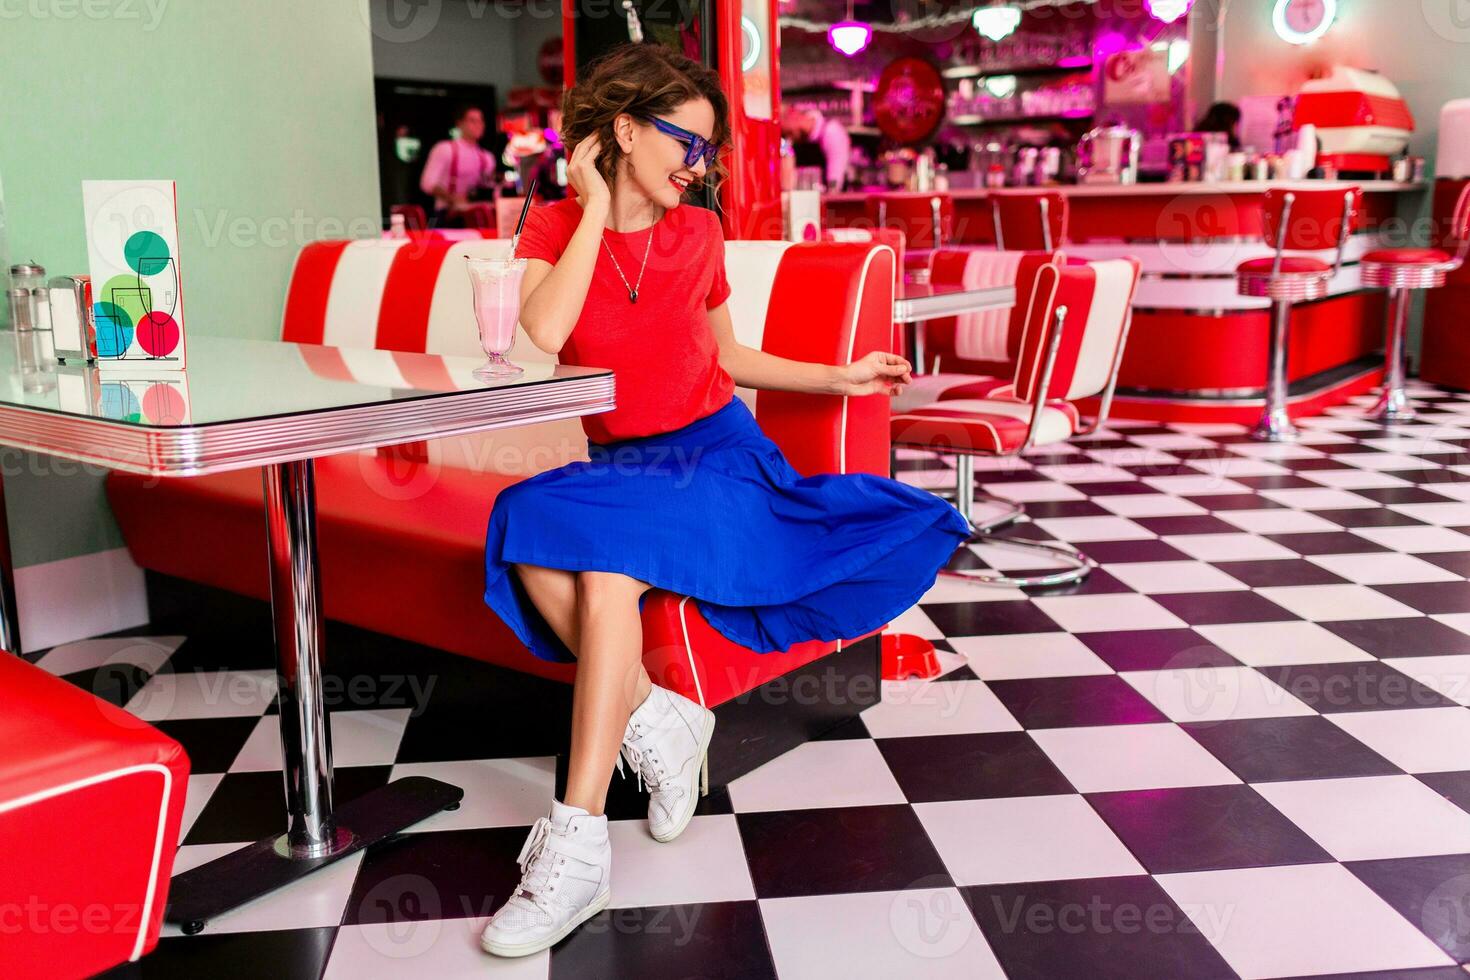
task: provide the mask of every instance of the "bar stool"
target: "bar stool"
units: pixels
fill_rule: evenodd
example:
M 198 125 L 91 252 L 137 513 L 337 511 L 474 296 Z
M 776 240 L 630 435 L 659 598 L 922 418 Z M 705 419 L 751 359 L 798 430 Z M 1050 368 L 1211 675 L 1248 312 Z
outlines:
M 1407 330 L 1413 291 L 1445 286 L 1447 276 L 1463 266 L 1470 251 L 1470 185 L 1460 195 L 1453 214 L 1448 241 L 1459 240 L 1456 254 L 1433 248 L 1403 248 L 1378 250 L 1365 254 L 1360 261 L 1361 278 L 1365 286 L 1385 288 L 1388 292 L 1389 306 L 1386 328 L 1385 379 L 1380 397 L 1367 414 L 1368 419 L 1384 423 L 1406 422 L 1412 419 L 1415 413 L 1405 391 Z
M 1132 316 L 1132 301 L 1141 268 L 1136 259 L 1127 258 L 1072 265 L 1044 265 L 1037 273 L 1033 289 L 1017 304 L 1026 310 L 1013 383 L 984 397 L 941 401 L 891 418 L 891 444 L 955 456 L 956 479 L 954 505 L 973 527 L 971 541 L 1040 555 L 1065 566 L 1062 570 L 1026 576 L 944 569 L 940 574 L 985 585 L 1050 586 L 1082 581 L 1098 564 L 1074 548 L 995 536 L 1001 529 L 1027 518 L 1022 504 L 981 494 L 980 500 L 1005 507 L 1003 514 L 976 525 L 971 518 L 975 495 L 974 456 L 1017 457 L 1034 446 L 1054 444 L 1099 431 L 1109 413 Z M 1077 402 L 1099 396 L 1098 416 L 1085 425 Z
M 1021 190 L 997 190 L 990 191 L 996 246 L 997 250 L 1034 251 L 1051 251 L 1061 247 L 1066 239 L 1069 215 L 1067 196 L 1055 191 Z
M 938 247 L 952 241 L 955 211 L 954 200 L 950 194 L 939 192 L 887 192 L 870 196 L 865 204 L 868 218 L 879 228 L 897 227 L 903 233 L 908 250 L 926 250 Z
M 1360 210 L 1361 189 L 1354 187 L 1345 190 L 1333 190 L 1272 188 L 1265 193 L 1263 222 L 1265 242 L 1276 250 L 1274 256 L 1245 261 L 1237 269 L 1239 295 L 1271 299 L 1272 319 L 1268 356 L 1264 414 L 1249 435 L 1255 440 L 1274 442 L 1292 441 L 1299 435 L 1288 414 L 1288 350 L 1292 305 L 1327 297 L 1332 280 L 1341 269 L 1345 248 Z M 1286 251 L 1319 251 L 1335 246 L 1336 258 L 1332 266 L 1313 256 L 1285 256 Z

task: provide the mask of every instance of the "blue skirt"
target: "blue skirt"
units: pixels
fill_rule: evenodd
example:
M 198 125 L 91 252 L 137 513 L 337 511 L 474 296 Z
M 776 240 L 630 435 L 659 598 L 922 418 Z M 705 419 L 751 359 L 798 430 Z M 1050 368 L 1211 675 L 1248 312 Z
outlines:
M 574 657 L 536 610 L 511 566 L 520 563 L 565 570 L 619 572 L 658 588 L 693 598 L 710 626 L 734 642 L 759 653 L 783 651 L 802 641 L 854 638 L 881 627 L 920 600 L 970 530 L 964 518 L 946 500 L 896 481 L 869 474 L 799 476 L 738 397 L 720 410 L 670 432 L 604 444 L 589 443 L 589 459 L 546 471 L 502 491 L 495 500 L 487 529 L 485 601 L 538 658 L 566 662 Z

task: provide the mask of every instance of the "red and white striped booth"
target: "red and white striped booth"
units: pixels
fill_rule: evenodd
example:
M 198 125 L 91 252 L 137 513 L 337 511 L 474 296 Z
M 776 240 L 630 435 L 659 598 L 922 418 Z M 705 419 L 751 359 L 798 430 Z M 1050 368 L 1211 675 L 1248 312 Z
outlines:
M 543 676 L 570 679 L 573 667 L 534 659 L 482 601 L 484 532 L 496 493 L 529 475 L 587 456 L 580 422 L 569 419 L 317 460 L 318 530 L 325 614 L 330 618 Z M 464 257 L 507 255 L 509 240 L 471 242 L 368 240 L 310 243 L 298 257 L 285 307 L 281 337 L 304 345 L 300 352 L 314 370 L 403 387 L 436 386 L 437 379 L 407 377 L 395 350 L 481 357 Z M 891 346 L 894 251 L 876 243 L 727 242 L 728 307 L 740 342 L 787 358 L 841 364 Z M 157 481 L 114 472 L 107 480 L 108 497 L 134 559 L 146 569 L 260 598 L 268 597 L 260 473 L 250 469 L 209 476 Z M 811 642 L 779 655 L 760 656 L 724 640 L 685 597 L 655 591 L 644 602 L 645 664 L 658 682 L 715 706 L 839 648 L 840 642 Z M 799 473 L 888 472 L 888 396 L 845 397 L 738 390 Z M 525 363 L 554 361 L 520 332 L 509 359 Z
M 11 980 L 83 978 L 141 957 L 156 946 L 180 830 L 190 765 L 181 745 L 133 715 L 12 654 L 0 650 L 0 689 L 5 693 L 0 716 L 0 882 L 0 973 Z

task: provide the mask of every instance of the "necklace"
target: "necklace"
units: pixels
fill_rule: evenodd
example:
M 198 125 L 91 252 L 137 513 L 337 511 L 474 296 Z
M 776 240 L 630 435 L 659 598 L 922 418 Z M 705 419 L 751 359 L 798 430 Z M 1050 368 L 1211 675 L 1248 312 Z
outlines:
M 639 270 L 637 282 L 630 286 L 604 236 L 602 242 L 608 253 L 620 278 L 628 290 L 630 303 L 637 303 L 638 289 L 641 285 L 641 281 L 645 270 L 653 236 L 657 223 L 650 227 L 648 241 L 642 263 Z

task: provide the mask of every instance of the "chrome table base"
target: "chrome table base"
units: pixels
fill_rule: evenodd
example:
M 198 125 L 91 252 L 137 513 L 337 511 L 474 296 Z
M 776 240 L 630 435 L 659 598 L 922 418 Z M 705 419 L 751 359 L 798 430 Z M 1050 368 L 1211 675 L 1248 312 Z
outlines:
M 425 777 L 406 777 L 356 799 L 337 812 L 333 802 L 333 776 L 329 716 L 323 693 L 323 623 L 316 539 L 314 467 L 310 459 L 273 464 L 263 470 L 271 592 L 279 689 L 278 697 L 287 819 L 286 833 L 270 836 L 178 876 L 172 882 L 165 919 L 191 934 L 201 930 L 207 920 L 291 882 L 397 832 L 437 812 L 457 806 L 464 795 L 460 788 Z
M 18 655 L 23 653 L 20 630 L 13 564 L 5 505 L 4 480 L 3 473 L 0 473 L 0 651 Z

